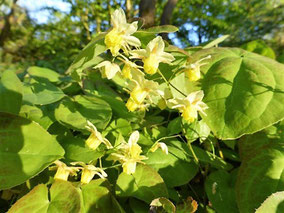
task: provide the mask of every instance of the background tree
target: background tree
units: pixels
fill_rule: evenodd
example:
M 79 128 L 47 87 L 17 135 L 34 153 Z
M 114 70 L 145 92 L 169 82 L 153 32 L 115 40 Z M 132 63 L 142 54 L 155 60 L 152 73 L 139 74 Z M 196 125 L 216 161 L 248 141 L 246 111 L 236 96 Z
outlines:
M 126 12 L 127 18 L 131 21 L 139 16 L 143 21 L 143 28 L 146 28 L 157 25 L 172 24 L 180 28 L 176 34 L 171 34 L 169 41 L 180 46 L 198 45 L 226 34 L 231 36 L 221 45 L 232 46 L 239 46 L 250 41 L 258 39 L 264 40 L 267 44 L 271 45 L 278 55 L 280 55 L 284 45 L 284 36 L 283 32 L 284 18 L 284 7 L 279 0 L 252 0 L 248 1 L 240 0 L 215 0 L 211 1 L 199 0 L 129 0 L 121 1 L 99 0 L 61 0 L 71 6 L 69 11 L 64 12 L 55 7 L 45 7 L 41 9 L 49 12 L 50 14 L 48 22 L 40 23 L 31 19 L 29 15 L 29 11 L 20 7 L 17 0 L 2 0 L 0 8 L 0 50 L 2 61 L 1 66 L 21 63 L 25 67 L 31 64 L 52 68 L 60 72 L 64 72 L 79 51 L 99 33 L 107 30 L 110 26 L 110 14 L 117 8 L 122 7 Z M 168 35 L 161 35 L 166 39 Z

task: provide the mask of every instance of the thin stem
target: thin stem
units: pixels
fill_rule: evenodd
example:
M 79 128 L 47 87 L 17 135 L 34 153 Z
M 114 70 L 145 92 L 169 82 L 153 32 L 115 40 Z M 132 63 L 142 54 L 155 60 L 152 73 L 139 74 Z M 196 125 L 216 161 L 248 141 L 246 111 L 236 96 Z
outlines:
M 173 138 L 180 137 L 180 135 L 175 135 L 171 136 L 163 137 L 159 139 L 154 143 L 156 143 L 162 140 L 167 139 Z
M 167 85 L 172 87 L 181 94 L 186 97 L 187 95 L 181 91 L 170 82 L 166 79 L 164 75 L 159 71 L 161 70 L 158 70 L 158 72 L 166 83 L 169 84 Z
M 105 170 L 118 167 L 122 166 L 122 164 L 118 164 L 108 167 L 103 168 L 101 169 Z
M 224 156 L 219 143 L 217 140 L 216 144 L 218 148 L 220 158 L 221 157 L 224 161 Z

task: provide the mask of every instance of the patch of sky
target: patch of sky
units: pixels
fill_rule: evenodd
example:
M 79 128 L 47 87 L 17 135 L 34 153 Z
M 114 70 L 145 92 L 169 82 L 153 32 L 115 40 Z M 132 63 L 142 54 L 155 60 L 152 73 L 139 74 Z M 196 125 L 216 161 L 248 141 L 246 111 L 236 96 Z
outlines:
M 48 7 L 52 7 L 63 12 L 70 12 L 71 8 L 71 4 L 64 2 L 60 0 L 19 0 L 18 4 L 23 7 L 27 9 L 31 18 L 35 20 L 36 22 L 40 24 L 47 23 L 50 17 L 50 12 L 46 9 L 44 8 Z

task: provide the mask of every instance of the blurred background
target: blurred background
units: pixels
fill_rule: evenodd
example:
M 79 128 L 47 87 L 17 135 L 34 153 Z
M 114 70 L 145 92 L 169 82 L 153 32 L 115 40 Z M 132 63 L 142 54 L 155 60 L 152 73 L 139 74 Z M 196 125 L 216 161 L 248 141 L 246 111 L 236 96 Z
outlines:
M 125 0 L 121 1 L 111 0 L 0 0 L 0 71 L 7 69 L 22 70 L 32 65 L 47 67 L 63 73 L 68 67 L 81 49 L 99 33 L 107 30 L 110 26 L 110 15 L 115 9 L 120 7 L 124 9 L 129 21 L 137 20 L 143 20 L 143 28 L 148 28 L 153 26 L 171 24 L 179 28 L 179 32 L 167 35 L 168 42 L 180 47 L 199 46 L 224 35 L 231 35 L 219 46 L 234 46 L 243 48 L 284 62 L 284 0 L 162 0 Z

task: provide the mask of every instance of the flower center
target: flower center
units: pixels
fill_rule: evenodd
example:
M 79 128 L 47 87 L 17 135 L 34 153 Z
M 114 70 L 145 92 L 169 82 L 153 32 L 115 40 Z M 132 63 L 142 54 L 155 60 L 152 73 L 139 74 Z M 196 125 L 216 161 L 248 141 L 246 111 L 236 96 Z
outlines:
M 105 37 L 105 43 L 108 48 L 111 51 L 112 55 L 116 56 L 121 48 L 123 41 L 123 32 L 117 32 L 119 31 L 115 28 L 113 28 Z

